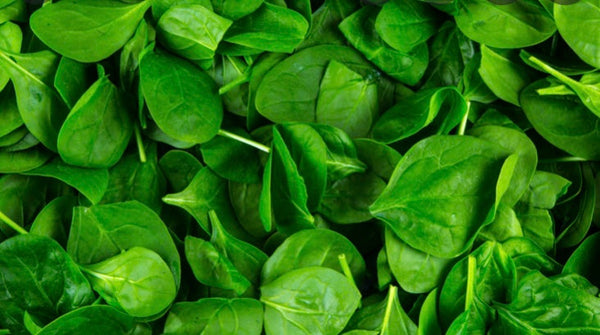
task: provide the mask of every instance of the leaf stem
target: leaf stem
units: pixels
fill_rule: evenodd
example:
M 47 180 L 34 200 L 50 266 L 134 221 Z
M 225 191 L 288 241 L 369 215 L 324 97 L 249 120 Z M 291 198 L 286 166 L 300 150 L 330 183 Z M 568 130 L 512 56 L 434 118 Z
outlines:
M 220 129 L 217 134 L 218 135 L 232 139 L 248 145 L 253 147 L 266 153 L 270 153 L 270 148 L 260 143 L 235 134 L 224 130 Z
M 476 258 L 470 255 L 468 257 L 467 273 L 467 277 L 465 303 L 465 310 L 468 310 L 473 300 L 474 296 L 474 284 L 476 272 Z
M 147 159 L 142 138 L 140 128 L 137 124 L 135 124 L 134 129 L 135 137 L 139 155 L 140 160 L 142 163 L 146 163 Z
M 247 74 L 243 74 L 238 77 L 230 82 L 224 85 L 219 88 L 219 95 L 221 95 L 225 94 L 232 89 L 238 86 L 243 84 L 249 80 L 249 76 Z
M 390 285 L 388 293 L 386 309 L 385 312 L 381 330 L 379 334 L 387 334 L 388 329 L 393 305 L 393 302 L 397 295 L 397 287 L 393 285 Z
M 460 135 L 464 135 L 466 128 L 467 123 L 471 105 L 471 102 L 468 100 L 466 101 L 467 107 L 466 111 L 463 117 L 459 126 L 458 133 L 456 134 Z
M 584 162 L 588 161 L 588 159 L 572 156 L 567 156 L 565 157 L 551 158 L 545 159 L 541 159 L 540 158 L 539 163 L 558 163 L 577 162 Z
M 353 286 L 357 287 L 355 282 L 350 268 L 347 261 L 345 254 L 344 255 L 343 253 L 338 255 L 338 258 L 339 262 L 344 274 L 352 284 Z
M 16 231 L 21 234 L 28 234 L 28 232 L 22 227 L 2 212 L 0 210 L 0 220 Z

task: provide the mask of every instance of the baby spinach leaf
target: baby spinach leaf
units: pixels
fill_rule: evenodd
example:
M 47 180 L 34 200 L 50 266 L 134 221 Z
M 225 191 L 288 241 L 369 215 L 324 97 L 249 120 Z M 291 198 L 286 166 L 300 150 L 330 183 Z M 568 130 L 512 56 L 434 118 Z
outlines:
M 442 333 L 439 323 L 438 318 L 437 303 L 438 305 L 438 289 L 433 289 L 427 296 L 422 306 L 419 314 L 417 334 L 420 335 L 441 335 Z
M 110 306 L 102 305 L 92 305 L 83 307 L 63 315 L 47 325 L 37 334 L 40 335 L 74 335 L 78 333 L 83 329 L 86 329 L 86 333 L 93 335 L 101 335 L 105 334 L 124 335 L 131 334 L 135 327 L 134 319 L 130 316 Z
M 20 173 L 29 171 L 39 167 L 48 161 L 52 157 L 48 151 L 38 147 L 36 147 L 28 150 L 18 151 L 0 151 L 0 173 Z
M 538 90 L 554 86 L 553 80 L 543 79 L 528 85 L 521 93 L 520 100 L 525 114 L 537 132 L 549 142 L 572 155 L 589 159 L 600 159 L 600 149 L 596 144 L 600 139 L 600 119 L 586 108 L 577 96 L 571 95 L 539 95 Z
M 345 19 L 340 23 L 339 28 L 349 42 L 367 58 L 387 74 L 398 81 L 411 85 L 416 84 L 424 74 L 428 63 L 428 52 L 427 45 L 424 43 L 416 46 L 407 52 L 395 50 L 384 42 L 376 31 L 376 18 L 379 12 L 376 6 L 366 6 Z
M 59 159 L 54 159 L 48 163 L 35 169 L 24 172 L 25 176 L 26 175 L 55 178 L 71 186 L 80 192 L 93 204 L 97 204 L 102 198 L 108 186 L 109 176 L 107 169 L 85 169 L 68 165 L 63 162 Z
M 506 156 L 505 151 L 490 143 L 472 137 L 456 136 L 432 136 L 413 146 L 400 161 L 388 185 L 381 195 L 370 208 L 372 214 L 383 221 L 405 242 L 414 248 L 437 257 L 446 258 L 455 257 L 470 247 L 476 234 L 482 226 L 492 221 L 495 210 L 495 204 L 503 194 L 488 185 L 502 185 L 506 177 L 509 181 L 512 174 L 503 176 L 500 172 Z M 468 208 L 468 210 L 457 210 L 457 208 Z
M 317 267 L 309 267 L 289 271 L 268 284 L 262 286 L 260 299 L 265 305 L 265 318 L 264 323 L 266 334 L 337 334 L 342 330 L 358 306 L 360 299 L 360 293 L 342 274 L 329 268 Z
M 151 1 L 140 1 L 136 3 L 129 3 L 112 0 L 65 0 L 42 7 L 31 15 L 30 25 L 36 36 L 52 49 L 65 56 L 81 62 L 95 62 L 105 59 L 122 47 L 134 33 L 145 12 L 151 5 Z
M 151 6 L 152 15 L 157 22 L 163 14 L 170 8 L 174 6 L 181 5 L 193 5 L 195 4 L 200 5 L 210 10 L 213 10 L 212 0 L 153 0 L 152 7 Z
M 247 16 L 235 21 L 227 32 L 224 38 L 225 41 L 246 47 L 275 52 L 280 52 L 291 53 L 302 41 L 308 30 L 309 25 L 305 18 L 299 13 L 290 9 L 264 2 L 257 10 Z M 270 29 L 276 24 L 277 29 Z
M 72 218 L 73 207 L 76 207 L 76 198 L 70 195 L 66 195 L 64 196 L 58 197 L 49 202 L 38 214 L 32 224 L 29 230 L 30 233 L 41 236 L 46 236 L 55 240 L 64 248 L 66 244 L 68 236 L 68 231 Z
M 535 74 L 526 67 L 521 64 L 516 56 L 516 53 L 511 50 L 503 50 L 493 49 L 483 45 L 481 47 L 481 63 L 478 71 L 483 81 L 495 95 L 504 100 L 518 106 L 520 105 L 519 98 L 519 94 L 523 88 L 535 80 Z
M 484 0 L 461 0 L 459 10 L 455 17 L 457 25 L 466 36 L 479 43 L 499 48 L 510 48 L 515 49 L 537 44 L 547 39 L 557 30 L 552 17 L 537 1 L 529 0 L 500 4 Z M 497 29 L 502 26 L 506 29 Z
M 227 230 L 236 236 L 240 237 L 244 235 L 236 220 L 235 215 L 232 211 L 228 195 L 227 182 L 219 177 L 206 166 L 198 171 L 188 186 L 181 192 L 164 196 L 162 200 L 167 204 L 180 207 L 192 215 L 206 233 L 210 234 L 211 230 L 209 225 L 208 214 L 209 210 L 214 210 L 218 215 Z
M 133 126 L 128 113 L 128 106 L 124 96 L 118 89 L 107 77 L 103 76 L 88 89 L 75 104 L 62 126 L 58 136 L 58 151 L 63 161 L 69 164 L 89 168 L 107 168 L 113 166 L 119 161 L 127 146 L 133 131 Z
M 23 22 L 26 14 L 26 4 L 24 1 L 16 0 L 4 0 L 0 5 L 0 22 L 5 22 L 11 20 Z
M 263 0 L 211 0 L 212 5 L 216 13 L 217 13 L 232 20 L 237 20 L 253 12 L 259 8 L 263 4 Z
M 490 330 L 491 334 L 496 334 L 507 331 L 513 334 L 527 334 L 533 331 L 540 333 L 552 333 L 564 334 L 581 331 L 597 332 L 600 327 L 599 321 L 594 317 L 594 311 L 600 308 L 600 299 L 584 291 L 564 286 L 545 277 L 538 272 L 532 271 L 521 280 L 512 300 L 509 304 L 494 304 L 498 314 L 497 320 Z M 524 292 L 536 292 L 536 294 L 528 294 Z
M 272 149 L 263 174 L 263 190 L 261 194 L 259 207 L 261 220 L 267 232 L 274 227 L 283 233 L 290 234 L 302 229 L 309 229 L 314 227 L 314 219 L 309 210 L 309 201 L 312 201 L 312 207 L 317 207 L 325 187 L 326 177 L 326 168 L 323 162 L 326 155 L 324 143 L 314 129 L 307 125 L 298 124 L 280 128 L 273 128 L 273 142 Z M 309 179 L 305 181 L 300 171 L 306 171 Z M 303 165 L 298 166 L 297 162 L 303 162 Z
M 169 267 L 177 287 L 179 286 L 181 269 L 180 258 L 174 243 L 166 227 L 158 215 L 149 208 L 136 201 L 128 201 L 115 204 L 99 205 L 88 207 L 75 207 L 73 211 L 73 220 L 67 244 L 67 250 L 77 263 L 85 266 L 103 261 L 134 247 L 142 247 L 153 251 L 160 255 Z
M 263 328 L 263 305 L 257 300 L 245 298 L 230 299 L 218 298 L 206 298 L 193 302 L 180 302 L 175 304 L 171 309 L 165 323 L 164 334 L 181 335 L 195 333 L 234 335 L 232 334 L 247 335 L 260 335 Z
M 77 266 L 57 242 L 49 238 L 28 234 L 14 237 L 0 244 L 0 270 L 3 279 L 0 283 L 0 326 L 9 328 L 13 334 L 22 334 L 26 332 L 23 323 L 23 315 L 25 311 L 42 322 L 46 323 L 63 314 L 89 304 L 93 302 L 94 297 L 89 284 Z
M 386 228 L 385 233 L 385 251 L 388 256 L 387 262 L 394 276 L 402 289 L 408 292 L 415 293 L 424 293 L 442 284 L 444 277 L 449 270 L 453 263 L 453 259 L 447 259 L 436 257 L 413 248 L 401 240 L 390 228 Z
M 426 90 L 423 90 L 418 93 L 406 97 L 397 102 L 392 108 L 385 112 L 377 122 L 373 128 L 372 134 L 374 139 L 386 143 L 392 143 L 413 135 L 420 131 L 424 128 L 433 123 L 434 128 L 433 131 L 438 134 L 448 134 L 455 126 L 459 124 L 464 115 L 467 111 L 467 103 L 459 92 L 454 87 L 445 87 Z M 441 110 L 442 114 L 438 116 Z
M 228 290 L 233 290 L 237 295 L 241 295 L 253 285 L 244 275 L 240 273 L 227 257 L 222 253 L 211 243 L 202 239 L 189 236 L 185 237 L 185 252 L 186 258 L 197 280 L 206 285 Z
M 404 1 L 398 0 L 392 0 L 385 3 L 377 16 L 375 23 L 375 29 L 384 41 L 396 50 L 408 52 L 420 44 L 424 42 L 436 32 L 436 24 L 437 18 L 433 9 L 426 4 L 415 0 Z
M 93 83 L 96 77 L 96 73 L 89 70 L 95 68 L 89 64 L 81 63 L 66 57 L 62 57 L 58 65 L 54 79 L 54 86 L 56 90 L 70 110 Z
M 589 64 L 595 67 L 600 67 L 600 57 L 597 52 L 598 46 L 600 42 L 595 25 L 588 30 L 582 29 L 577 29 L 573 23 L 575 18 L 591 22 L 600 18 L 600 10 L 594 0 L 583 0 L 567 5 L 557 5 L 553 7 L 554 18 L 560 34 L 568 44 L 573 51 L 582 59 Z
M 357 52 L 350 48 L 342 46 L 323 45 L 304 49 L 281 61 L 265 74 L 256 91 L 255 104 L 258 112 L 271 121 L 278 123 L 291 121 L 306 122 L 314 122 L 316 118 L 315 113 L 319 91 L 320 83 L 325 72 L 326 67 L 332 59 L 342 63 L 363 76 L 373 69 Z M 295 87 L 294 91 L 288 88 Z
M 17 54 L 4 50 L 0 50 L 0 66 L 9 76 L 15 88 L 18 108 L 22 119 L 29 131 L 49 149 L 55 151 L 59 129 L 67 114 L 66 106 L 61 102 L 59 97 L 50 84 L 55 72 L 58 59 L 56 55 L 48 50 L 30 54 Z
M 311 267 L 325 267 L 333 269 L 343 274 L 337 255 L 344 254 L 353 277 L 360 282 L 364 276 L 365 268 L 365 263 L 361 255 L 353 244 L 345 237 L 333 231 L 325 229 L 311 229 L 298 232 L 288 237 L 273 253 L 266 262 L 262 270 L 262 276 L 261 283 L 264 285 L 273 281 L 285 274 L 295 269 Z
M 259 209 L 260 195 L 262 191 L 262 183 L 254 184 L 246 184 L 233 182 L 229 182 L 229 198 L 239 223 L 247 233 L 254 237 L 261 239 L 265 237 L 269 234 L 265 229 L 261 221 Z
M 158 38 L 161 43 L 170 50 L 179 55 L 195 62 L 205 62 L 211 60 L 214 56 L 219 43 L 233 22 L 218 15 L 201 5 L 193 4 L 179 4 L 169 8 L 160 18 L 158 22 Z
M 254 285 L 258 286 L 260 277 L 261 270 L 268 257 L 264 252 L 252 245 L 236 238 L 226 231 L 215 212 L 211 210 L 209 216 L 211 221 L 212 231 L 210 242 L 224 255 L 231 260 L 231 263 Z
M 322 124 L 338 127 L 352 137 L 362 137 L 366 136 L 370 129 L 374 118 L 377 116 L 378 107 L 377 85 L 373 82 L 365 79 L 357 73 L 353 71 L 343 64 L 335 60 L 330 60 L 320 84 L 319 93 L 316 106 L 316 122 Z
M 89 279 L 94 289 L 108 304 L 123 310 L 129 315 L 140 318 L 152 318 L 165 310 L 173 301 L 176 295 L 176 284 L 170 269 L 163 259 L 154 251 L 141 247 L 134 247 L 117 255 L 95 264 L 85 265 L 82 269 Z
M 140 60 L 140 78 L 142 91 L 151 114 L 158 127 L 168 135 L 177 140 L 196 143 L 203 143 L 213 138 L 217 133 L 223 116 L 222 105 L 217 93 L 213 80 L 203 71 L 189 63 L 177 57 L 148 49 Z

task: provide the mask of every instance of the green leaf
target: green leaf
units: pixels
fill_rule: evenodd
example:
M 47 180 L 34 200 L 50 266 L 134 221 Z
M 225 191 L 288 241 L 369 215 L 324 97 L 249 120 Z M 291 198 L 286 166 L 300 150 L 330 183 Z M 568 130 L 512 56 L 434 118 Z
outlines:
M 126 98 L 106 76 L 102 76 L 84 93 L 71 110 L 62 126 L 58 136 L 58 151 L 63 161 L 69 164 L 89 168 L 107 168 L 116 164 L 124 153 L 133 132 L 133 125 L 128 114 L 128 104 Z
M 201 5 L 191 4 L 179 4 L 169 8 L 159 19 L 157 29 L 159 41 L 168 49 L 181 56 L 195 62 L 200 62 L 210 60 L 214 57 L 215 53 L 220 42 L 231 25 L 232 21 L 218 15 Z
M 31 27 L 38 38 L 48 46 L 62 55 L 83 62 L 95 62 L 105 59 L 114 53 L 124 45 L 134 33 L 145 12 L 150 6 L 153 1 L 142 1 L 135 3 L 107 0 L 64 0 L 43 7 L 33 13 L 30 20 Z
M 140 64 L 140 74 L 141 88 L 152 117 L 160 129 L 176 140 L 195 143 L 203 143 L 213 138 L 219 129 L 223 115 L 222 105 L 218 95 L 215 83 L 207 74 L 193 65 L 177 57 L 148 49 L 141 59 Z
M 57 55 L 49 51 L 44 51 L 28 54 L 18 54 L 9 52 L 5 50 L 0 50 L 0 68 L 7 72 L 13 83 L 17 97 L 17 104 L 22 120 L 32 134 L 49 149 L 55 151 L 58 132 L 67 114 L 66 106 L 61 102 L 59 97 L 52 87 L 51 83 L 58 61 Z
M 24 172 L 25 175 L 55 178 L 73 187 L 83 194 L 93 204 L 99 203 L 108 187 L 109 175 L 107 169 L 85 169 L 68 165 L 63 162 L 59 159 L 53 159 L 52 161 L 38 168 Z
M 388 75 L 397 80 L 409 85 L 415 85 L 423 76 L 428 63 L 428 50 L 426 44 L 420 44 L 409 51 L 399 51 L 394 49 L 385 43 L 378 34 L 376 30 L 376 18 L 379 12 L 376 6 L 366 6 L 346 18 L 340 23 L 339 28 L 351 45 L 361 52 L 368 60 L 372 62 Z
M 435 34 L 437 26 L 437 20 L 435 11 L 428 5 L 415 0 L 392 0 L 385 3 L 377 16 L 375 23 L 375 29 L 384 41 L 396 50 L 408 52 Z
M 245 17 L 235 21 L 224 37 L 225 41 L 246 47 L 273 52 L 280 52 L 291 53 L 302 41 L 308 30 L 308 23 L 304 17 L 299 13 L 293 10 L 275 5 L 265 2 L 257 10 Z M 275 25 L 276 29 L 272 29 Z
M 485 0 L 462 0 L 455 18 L 457 25 L 465 35 L 476 42 L 498 48 L 508 48 L 515 49 L 538 44 L 553 35 L 556 30 L 552 16 L 537 1 L 529 0 L 499 4 Z
M 165 310 L 174 301 L 176 294 L 176 284 L 170 269 L 163 259 L 154 251 L 141 247 L 134 247 L 117 255 L 95 264 L 85 265 L 82 269 L 89 279 L 94 289 L 108 304 L 120 309 L 132 316 L 140 318 L 152 318 Z
M 4 326 L 9 327 L 12 333 L 19 334 L 26 332 L 23 323 L 23 315 L 26 310 L 32 317 L 46 323 L 63 314 L 89 304 L 93 302 L 94 296 L 88 282 L 80 271 L 78 267 L 57 242 L 49 238 L 28 234 L 14 237 L 0 244 L 0 270 L 3 279 L 0 283 L 0 323 Z
M 135 327 L 134 319 L 130 316 L 110 306 L 100 305 L 92 305 L 83 307 L 66 314 L 58 318 L 44 327 L 37 335 L 75 335 L 80 333 L 82 329 L 86 329 L 86 333 L 92 335 L 103 335 L 107 334 L 122 335 L 126 335 L 131 334 Z
M 374 82 L 365 79 L 357 73 L 353 71 L 342 63 L 335 60 L 331 60 L 326 69 L 320 85 L 316 108 L 316 122 L 336 127 L 344 131 L 351 137 L 365 137 L 370 130 L 373 120 L 377 115 L 379 107 L 378 105 L 377 86 Z
M 562 5 L 554 6 L 554 18 L 560 34 L 575 53 L 582 59 L 589 64 L 595 67 L 600 67 L 600 56 L 597 51 L 600 44 L 600 35 L 596 33 L 597 26 L 590 27 L 589 30 L 576 28 L 573 22 L 576 18 L 583 21 L 592 22 L 600 18 L 600 11 L 598 4 L 595 0 L 583 0 L 566 6 Z
M 307 267 L 288 272 L 270 283 L 261 287 L 261 295 L 260 299 L 265 305 L 265 318 L 264 322 L 266 334 L 337 334 L 342 330 L 358 306 L 360 299 L 360 293 L 342 274 L 329 268 L 315 267 Z
M 167 228 L 158 215 L 149 208 L 135 200 L 116 204 L 100 205 L 89 207 L 75 207 L 73 211 L 73 220 L 67 244 L 67 252 L 80 264 L 86 266 L 104 261 L 134 247 L 142 247 L 153 251 L 160 255 L 169 267 L 177 287 L 179 286 L 181 270 L 179 254 L 171 236 Z
M 165 323 L 164 333 L 175 335 L 197 334 L 252 335 L 260 335 L 263 328 L 263 305 L 257 300 L 245 298 L 232 299 L 216 298 L 206 298 L 193 302 L 180 302 L 175 304 L 171 309 Z
M 359 283 L 364 276 L 365 268 L 365 263 L 361 255 L 353 244 L 345 237 L 333 231 L 325 229 L 312 229 L 298 232 L 287 238 L 273 253 L 264 265 L 262 272 L 262 276 L 261 283 L 264 285 L 269 283 L 289 272 L 295 269 L 310 267 L 326 267 L 337 271 L 343 273 L 338 257 L 340 254 L 344 254 L 353 276 Z

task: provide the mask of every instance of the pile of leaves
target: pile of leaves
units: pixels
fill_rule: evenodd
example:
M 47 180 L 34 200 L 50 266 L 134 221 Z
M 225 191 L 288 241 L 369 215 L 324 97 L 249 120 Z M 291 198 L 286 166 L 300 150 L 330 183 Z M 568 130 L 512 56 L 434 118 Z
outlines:
M 546 0 L 519 0 L 499 5 L 486 0 L 399 0 L 359 2 L 355 0 L 5 0 L 0 7 L 0 334 L 354 334 L 600 334 L 599 216 L 600 158 L 600 8 L 598 0 L 559 4 Z

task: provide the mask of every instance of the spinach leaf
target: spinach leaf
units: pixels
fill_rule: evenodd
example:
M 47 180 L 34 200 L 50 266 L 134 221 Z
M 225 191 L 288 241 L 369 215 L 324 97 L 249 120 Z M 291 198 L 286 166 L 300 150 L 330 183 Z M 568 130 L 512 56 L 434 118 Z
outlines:
M 366 6 L 356 12 L 342 21 L 339 26 L 346 39 L 370 61 L 376 65 L 384 72 L 393 78 L 409 85 L 413 85 L 417 83 L 424 74 L 428 63 L 428 50 L 426 44 L 419 44 L 407 52 L 397 50 L 387 45 L 381 38 L 376 30 L 376 17 L 378 17 L 379 12 L 377 8 L 373 6 Z
M 453 87 L 435 88 L 434 89 L 424 90 L 404 98 L 399 101 L 390 109 L 384 113 L 374 126 L 372 133 L 374 139 L 386 143 L 390 143 L 395 142 L 413 135 L 429 125 L 433 123 L 434 129 L 432 131 L 438 134 L 448 134 L 452 128 L 459 124 L 464 115 L 467 111 L 467 103 L 457 90 Z M 434 124 L 434 122 L 441 110 L 443 115 L 439 115 L 439 119 Z
M 573 155 L 589 159 L 596 159 L 600 158 L 600 152 L 595 144 L 600 138 L 600 119 L 586 108 L 577 96 L 569 95 L 540 95 L 538 90 L 556 86 L 555 82 L 548 79 L 541 79 L 524 88 L 520 95 L 520 101 L 526 116 L 536 131 L 549 142 L 559 148 Z
M 203 143 L 213 138 L 218 132 L 223 115 L 222 105 L 218 96 L 215 83 L 206 73 L 189 63 L 174 56 L 169 55 L 163 52 L 153 51 L 151 45 L 140 58 L 140 76 L 141 88 L 152 117 L 160 129 L 173 138 L 177 140 L 195 143 Z
M 129 3 L 111 0 L 64 0 L 41 8 L 33 13 L 30 20 L 31 28 L 38 38 L 60 54 L 81 62 L 95 62 L 105 59 L 122 47 L 134 33 L 145 12 L 150 6 L 152 2 L 146 0 L 135 3 Z
M 132 316 L 140 318 L 155 318 L 154 316 L 164 311 L 173 301 L 176 295 L 176 284 L 170 269 L 163 259 L 154 251 L 141 247 L 136 246 L 101 262 L 81 267 L 89 279 L 94 289 L 108 304 L 120 309 Z
M 186 5 L 180 4 L 171 7 L 159 18 L 157 29 L 159 41 L 170 50 L 179 55 L 200 64 L 211 61 L 214 56 L 219 43 L 233 22 L 218 15 L 201 5 L 192 4 Z
M 0 326 L 9 328 L 12 333 L 19 334 L 26 333 L 23 323 L 23 315 L 26 311 L 40 321 L 46 323 L 63 314 L 92 303 L 94 298 L 90 285 L 68 254 L 61 248 L 59 244 L 50 238 L 28 234 L 14 237 L 5 241 L 0 244 L 0 270 L 3 279 L 0 283 Z
M 390 228 L 386 228 L 385 233 L 385 251 L 388 256 L 387 262 L 392 273 L 402 289 L 408 292 L 415 293 L 424 293 L 438 286 L 442 283 L 444 276 L 449 270 L 453 263 L 452 259 L 448 259 L 440 258 L 413 248 L 401 240 Z
M 265 306 L 265 313 L 264 326 L 267 334 L 278 334 L 282 333 L 295 334 L 337 334 L 342 330 L 358 306 L 360 299 L 360 293 L 342 274 L 329 268 L 317 267 L 309 267 L 289 271 L 268 284 L 261 286 L 261 301 Z
M 23 38 L 23 34 L 19 26 L 11 22 L 5 22 L 0 25 L 0 49 L 15 53 L 19 53 L 22 45 Z M 0 90 L 4 89 L 9 81 L 11 79 L 6 72 L 0 73 Z
M 59 129 L 66 116 L 67 111 L 51 84 L 58 60 L 57 56 L 48 50 L 30 54 L 17 54 L 4 50 L 0 50 L 0 66 L 9 76 L 14 85 L 17 99 L 17 104 L 22 120 L 32 134 L 49 149 L 55 151 Z
M 375 23 L 375 28 L 377 32 L 385 42 L 398 51 L 409 51 L 424 42 L 436 32 L 436 23 L 437 19 L 433 8 L 421 2 L 414 0 L 407 1 L 393 0 L 385 3 L 377 16 Z
M 127 146 L 133 131 L 133 126 L 128 114 L 127 101 L 117 88 L 107 77 L 103 76 L 90 87 L 81 97 L 74 106 L 64 122 L 58 135 L 58 151 L 63 161 L 73 165 L 90 168 L 105 168 L 113 166 L 119 161 Z
M 73 209 L 76 205 L 76 198 L 69 195 L 58 197 L 49 202 L 37 215 L 31 225 L 29 232 L 36 235 L 49 237 L 55 240 L 64 248 L 66 244 L 68 236 L 68 229 L 72 220 L 72 215 Z
M 124 251 L 136 247 L 140 247 L 151 250 L 158 254 L 169 267 L 177 287 L 179 286 L 181 271 L 181 265 L 178 251 L 167 228 L 157 214 L 144 205 L 136 201 L 113 204 L 99 205 L 88 207 L 75 207 L 73 211 L 73 220 L 67 244 L 67 252 L 73 257 L 75 261 L 84 266 L 101 262 L 117 255 Z
M 102 305 L 92 305 L 83 307 L 63 315 L 47 325 L 37 334 L 42 335 L 57 335 L 61 334 L 68 335 L 74 335 L 79 333 L 82 329 L 86 329 L 86 332 L 93 335 L 111 334 L 118 335 L 124 335 L 131 334 L 135 327 L 134 319 L 130 316 L 110 306 Z
M 353 244 L 346 238 L 342 235 L 333 231 L 325 229 L 312 229 L 298 232 L 287 238 L 275 251 L 268 259 L 262 269 L 262 277 L 261 282 L 263 285 L 268 284 L 287 273 L 295 269 L 311 267 L 326 267 L 337 271 L 343 273 L 340 263 L 337 255 L 344 254 L 353 277 L 360 281 L 364 275 L 365 269 L 365 262 L 361 255 Z
M 560 34 L 565 40 L 573 51 L 582 59 L 589 64 L 595 67 L 600 67 L 600 58 L 596 52 L 599 41 L 598 36 L 595 32 L 595 27 L 590 30 L 575 29 L 573 22 L 574 18 L 581 20 L 597 20 L 600 16 L 600 11 L 596 3 L 592 0 L 584 0 L 568 5 L 558 5 L 553 7 L 553 13 L 557 28 Z
M 308 30 L 308 23 L 304 17 L 299 13 L 290 9 L 264 2 L 257 10 L 245 17 L 235 21 L 227 32 L 224 38 L 225 41 L 246 47 L 274 52 L 280 52 L 291 53 L 302 41 Z M 277 29 L 270 29 L 276 24 Z
M 185 252 L 186 258 L 197 280 L 206 285 L 228 290 L 233 290 L 237 295 L 241 295 L 249 289 L 252 284 L 244 275 L 240 273 L 227 257 L 222 253 L 211 243 L 202 239 L 189 236 L 185 238 Z M 212 269 L 207 272 L 206 269 Z
M 466 36 L 479 43 L 493 47 L 515 49 L 537 44 L 547 39 L 557 30 L 552 17 L 537 1 L 529 0 L 500 4 L 484 0 L 462 0 L 455 18 L 457 25 Z M 501 26 L 505 29 L 497 29 Z
M 364 79 L 357 73 L 353 71 L 343 64 L 335 60 L 331 60 L 326 69 L 320 84 L 316 107 L 316 123 L 325 124 L 338 127 L 352 137 L 364 137 L 368 133 L 374 118 L 377 116 L 378 106 L 377 86 L 374 82 Z
M 57 179 L 71 186 L 80 192 L 93 204 L 97 204 L 102 198 L 108 186 L 109 176 L 107 169 L 85 169 L 68 165 L 64 163 L 59 159 L 54 159 L 48 163 L 35 169 L 24 172 L 23 174 L 33 176 L 48 177 Z
M 80 98 L 92 84 L 95 80 L 97 74 L 90 71 L 93 67 L 88 64 L 81 63 L 63 56 L 58 64 L 54 78 L 54 86 L 56 90 L 69 109 L 72 109 Z
M 216 298 L 207 298 L 192 302 L 180 302 L 175 304 L 171 309 L 165 323 L 164 334 L 214 333 L 225 334 L 256 335 L 260 335 L 263 328 L 263 305 L 258 301 L 253 299 L 243 298 L 232 299 Z
M 538 272 L 533 271 L 522 278 L 510 304 L 495 304 L 498 315 L 497 320 L 490 330 L 491 335 L 508 331 L 513 334 L 525 334 L 535 331 L 539 333 L 555 332 L 551 329 L 555 329 L 559 333 L 566 333 L 584 330 L 596 333 L 600 327 L 593 311 L 598 310 L 600 299 L 584 291 L 564 286 L 544 276 Z M 534 292 L 537 294 L 525 294 L 525 292 Z
M 490 143 L 472 137 L 456 136 L 434 136 L 421 141 L 410 149 L 398 164 L 386 189 L 370 208 L 372 214 L 383 221 L 405 242 L 414 248 L 437 257 L 448 258 L 455 257 L 469 248 L 480 228 L 494 218 L 495 205 L 504 192 L 488 185 L 499 185 L 502 189 L 502 184 L 510 180 L 512 173 L 500 173 L 506 157 L 505 151 Z

